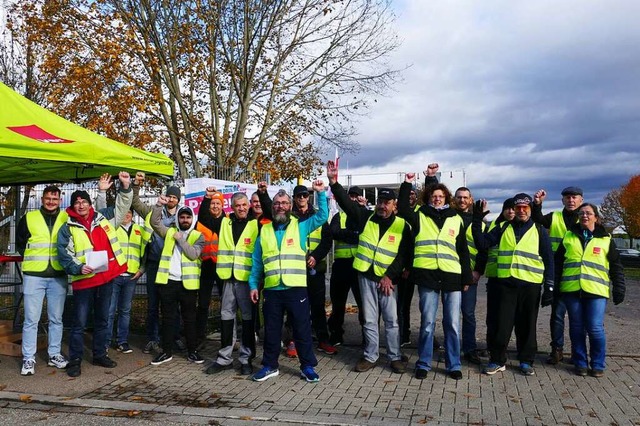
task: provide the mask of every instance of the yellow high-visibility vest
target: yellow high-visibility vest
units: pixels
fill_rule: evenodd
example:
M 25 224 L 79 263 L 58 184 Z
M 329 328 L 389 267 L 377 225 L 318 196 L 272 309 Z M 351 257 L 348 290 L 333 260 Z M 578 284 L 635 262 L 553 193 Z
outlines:
M 433 219 L 423 213 L 419 213 L 420 230 L 415 239 L 414 260 L 412 265 L 416 268 L 441 271 L 459 274 L 461 273 L 461 266 L 459 256 L 456 250 L 456 240 L 459 234 L 463 222 L 461 217 L 457 215 L 446 218 L 441 230 L 433 220 Z
M 22 267 L 22 272 L 45 272 L 50 262 L 53 269 L 57 271 L 64 270 L 58 261 L 57 252 L 57 235 L 60 228 L 68 220 L 68 215 L 65 211 L 60 211 L 50 233 L 48 226 L 40 210 L 26 213 L 26 224 L 30 234 L 23 256 Z
M 171 259 L 176 242 L 173 236 L 177 231 L 176 227 L 171 227 L 167 231 L 156 277 L 156 284 L 167 284 L 169 279 L 169 274 Z M 200 259 L 191 260 L 183 252 L 181 255 L 181 270 L 182 274 L 181 279 L 184 288 L 188 290 L 195 290 L 199 289 L 200 273 Z M 192 230 L 187 237 L 187 242 L 192 245 L 197 241 L 201 234 L 198 230 Z
M 604 297 L 609 299 L 610 293 L 609 282 L 610 284 L 608 254 L 610 246 L 611 236 L 592 238 L 588 243 L 584 249 L 579 237 L 569 230 L 563 240 L 563 245 L 566 250 L 564 266 L 560 286 L 560 292 L 573 292 L 581 290 L 588 293 Z
M 230 279 L 233 273 L 234 278 L 239 281 L 248 281 L 250 275 L 252 264 L 252 255 L 258 234 L 258 224 L 257 220 L 249 220 L 246 225 L 236 244 L 234 245 L 232 226 L 232 220 L 226 217 L 222 221 L 220 230 L 217 260 L 217 273 L 220 278 L 224 280 Z
M 389 228 L 381 238 L 379 238 L 379 225 L 369 219 L 359 237 L 359 242 L 357 252 L 353 264 L 355 270 L 365 273 L 373 264 L 373 271 L 375 275 L 380 277 L 384 276 L 387 270 L 397 255 L 402 238 L 405 223 L 404 219 L 396 216 L 393 222 Z
M 262 255 L 265 277 L 264 284 L 264 288 L 270 288 L 277 287 L 281 281 L 287 287 L 306 287 L 306 280 L 307 276 L 306 267 L 306 254 L 301 245 L 298 222 L 297 218 L 291 216 L 279 249 L 273 223 L 269 223 L 263 226 L 260 235 L 261 241 Z
M 531 283 L 542 284 L 544 277 L 544 264 L 539 253 L 539 233 L 536 225 L 532 226 L 521 238 L 517 245 L 514 231 L 511 223 L 503 233 L 499 244 L 498 253 L 498 278 L 506 278 L 513 277 Z

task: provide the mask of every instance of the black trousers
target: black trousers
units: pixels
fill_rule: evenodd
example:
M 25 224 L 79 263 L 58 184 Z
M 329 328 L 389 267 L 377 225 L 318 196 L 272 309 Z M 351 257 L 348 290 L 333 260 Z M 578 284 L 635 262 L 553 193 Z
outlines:
M 353 262 L 352 258 L 345 259 L 339 258 L 334 261 L 332 268 L 332 273 L 330 279 L 330 297 L 332 305 L 332 312 L 328 322 L 328 327 L 333 339 L 337 340 L 341 340 L 344 333 L 343 325 L 344 323 L 345 309 L 350 289 L 359 308 L 358 313 L 358 319 L 361 326 L 364 324 L 364 316 L 362 308 L 362 301 L 357 276 L 357 272 L 352 266 Z
M 182 281 L 168 280 L 168 284 L 157 284 L 160 298 L 161 322 L 161 346 L 166 354 L 172 355 L 172 351 L 175 334 L 175 325 L 180 311 L 184 328 L 184 334 L 186 338 L 186 342 L 189 353 L 194 352 L 197 344 L 196 339 L 196 305 L 198 290 L 188 290 L 184 288 Z
M 307 273 L 307 288 L 309 299 L 312 326 L 319 343 L 328 343 L 329 339 L 329 335 L 328 331 L 325 305 L 326 301 L 326 280 L 324 272 L 316 272 L 315 276 Z
M 506 363 L 506 352 L 512 332 L 515 326 L 517 354 L 518 360 L 522 363 L 533 364 L 537 350 L 536 326 L 541 294 L 541 285 L 511 287 L 501 283 L 498 287 L 499 297 L 498 322 L 494 345 L 491 349 L 491 362 L 502 365 Z
M 488 350 L 493 347 L 497 330 L 500 301 L 499 283 L 497 282 L 497 278 L 493 277 L 488 279 L 486 286 L 487 296 L 486 330 L 486 346 Z
M 218 289 L 218 294 L 222 297 L 222 282 L 218 278 L 216 272 L 216 264 L 211 260 L 206 260 L 201 264 L 200 286 L 198 293 L 198 300 L 196 322 L 197 338 L 200 340 L 204 340 L 207 333 L 206 329 L 208 321 L 210 301 L 211 302 L 213 286 L 216 285 Z
M 397 298 L 397 303 L 398 321 L 400 332 L 401 343 L 410 341 L 411 327 L 410 314 L 412 301 L 415 289 L 415 285 L 407 279 L 399 278 L 397 285 L 398 289 Z

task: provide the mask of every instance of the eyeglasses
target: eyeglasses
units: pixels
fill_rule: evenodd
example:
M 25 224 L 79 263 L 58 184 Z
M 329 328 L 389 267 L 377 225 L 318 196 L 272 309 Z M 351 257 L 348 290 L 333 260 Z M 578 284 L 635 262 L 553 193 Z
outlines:
M 279 206 L 285 207 L 289 206 L 291 203 L 288 201 L 284 201 L 280 202 L 274 202 L 273 205 L 275 207 L 281 207 Z
M 309 197 L 309 193 L 300 193 L 302 194 L 298 194 L 294 197 L 299 198 L 307 198 Z

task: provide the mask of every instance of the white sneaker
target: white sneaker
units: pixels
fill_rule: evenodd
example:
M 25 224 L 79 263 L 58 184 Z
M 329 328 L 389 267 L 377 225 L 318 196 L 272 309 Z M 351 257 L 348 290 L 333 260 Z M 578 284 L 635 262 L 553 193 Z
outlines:
M 67 367 L 68 361 L 60 354 L 54 356 L 49 358 L 48 365 L 48 366 L 55 367 L 59 369 L 63 369 Z
M 24 376 L 34 375 L 35 373 L 35 367 L 36 361 L 33 359 L 24 359 L 21 371 L 21 375 Z

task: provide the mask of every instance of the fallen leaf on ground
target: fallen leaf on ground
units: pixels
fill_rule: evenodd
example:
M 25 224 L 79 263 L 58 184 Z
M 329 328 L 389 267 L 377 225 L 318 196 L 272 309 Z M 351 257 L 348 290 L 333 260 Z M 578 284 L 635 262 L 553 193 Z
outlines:
M 19 399 L 23 402 L 30 403 L 32 400 L 32 396 L 30 395 L 20 395 Z

